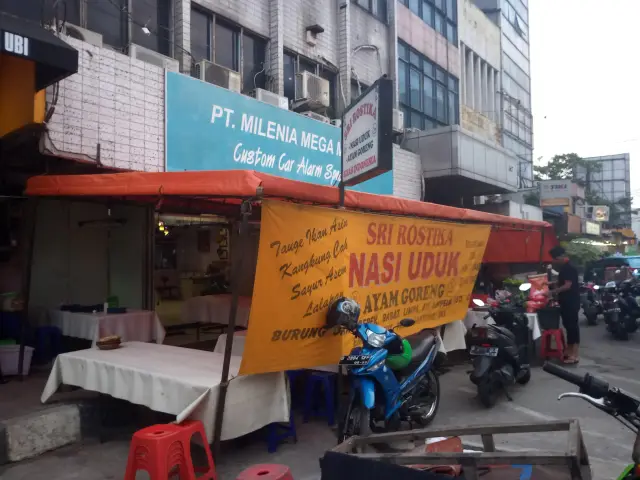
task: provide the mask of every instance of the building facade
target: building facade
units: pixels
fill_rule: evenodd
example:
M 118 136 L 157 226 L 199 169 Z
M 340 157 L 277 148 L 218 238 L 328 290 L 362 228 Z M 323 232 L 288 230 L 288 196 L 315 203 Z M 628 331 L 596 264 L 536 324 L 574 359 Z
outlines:
M 609 228 L 630 228 L 632 223 L 631 210 L 630 161 L 630 157 L 628 153 L 614 155 L 584 158 L 592 167 L 579 167 L 575 173 L 577 179 L 583 182 L 589 195 L 609 205 L 613 205 L 608 224 Z
M 533 144 L 531 98 L 529 30 L 528 0 L 472 0 L 500 29 L 501 55 L 501 84 L 497 91 L 499 98 L 499 108 L 502 142 L 505 148 L 517 155 L 519 160 L 519 188 L 528 188 L 533 186 Z
M 60 36 L 79 50 L 79 72 L 48 90 L 47 132 L 42 143 L 45 155 L 67 157 L 113 169 L 157 171 L 170 170 L 248 168 L 334 186 L 340 157 L 335 153 L 340 140 L 339 120 L 345 107 L 383 74 L 395 80 L 394 121 L 397 137 L 394 153 L 394 171 L 361 185 L 361 190 L 457 205 L 473 205 L 473 197 L 517 191 L 522 155 L 509 146 L 504 126 L 512 115 L 505 112 L 504 78 L 520 75 L 505 69 L 505 32 L 490 10 L 482 11 L 469 0 L 116 0 L 105 2 L 66 0 L 64 8 L 49 0 L 41 12 L 23 11 L 21 0 L 10 0 L 16 15 L 55 26 Z M 232 110 L 237 119 L 252 118 L 290 130 L 295 128 L 320 139 L 316 147 L 305 150 L 262 134 L 262 130 L 231 121 Z M 301 163 L 280 168 L 274 159 L 293 154 Z M 520 93 L 512 93 L 528 106 L 531 102 Z M 245 126 L 255 136 L 247 141 Z M 212 137 L 225 139 L 209 145 Z

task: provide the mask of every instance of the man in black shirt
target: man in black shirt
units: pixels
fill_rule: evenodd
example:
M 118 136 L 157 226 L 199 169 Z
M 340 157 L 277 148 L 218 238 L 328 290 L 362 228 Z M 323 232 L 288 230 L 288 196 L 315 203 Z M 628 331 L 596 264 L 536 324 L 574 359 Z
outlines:
M 567 341 L 567 350 L 564 362 L 570 364 L 576 364 L 579 360 L 579 345 L 580 339 L 579 324 L 580 296 L 578 278 L 578 273 L 574 266 L 570 263 L 564 248 L 557 246 L 550 250 L 550 254 L 553 260 L 554 269 L 558 272 L 558 284 L 557 288 L 550 290 L 549 295 L 558 295 L 563 325 L 566 331 Z

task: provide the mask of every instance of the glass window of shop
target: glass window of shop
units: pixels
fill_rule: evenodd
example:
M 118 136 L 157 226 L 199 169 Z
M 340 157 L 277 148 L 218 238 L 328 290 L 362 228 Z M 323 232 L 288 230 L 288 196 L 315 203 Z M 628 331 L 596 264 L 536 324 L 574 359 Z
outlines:
M 404 43 L 399 41 L 399 70 L 398 74 L 400 104 L 405 114 L 405 125 L 409 128 L 415 128 L 425 130 L 459 123 L 459 80 Z
M 454 0 L 399 0 L 406 6 L 416 15 L 420 17 L 423 21 L 434 29 L 443 36 L 447 38 L 450 43 L 457 44 L 458 40 L 457 21 L 457 2 Z

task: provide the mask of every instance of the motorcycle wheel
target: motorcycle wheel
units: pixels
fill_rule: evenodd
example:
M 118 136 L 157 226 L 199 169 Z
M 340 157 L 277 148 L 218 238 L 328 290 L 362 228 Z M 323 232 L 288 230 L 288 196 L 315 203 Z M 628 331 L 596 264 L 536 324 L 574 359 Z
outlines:
M 531 377 L 531 370 L 529 369 L 524 375 L 517 380 L 517 383 L 521 385 L 525 385 L 530 381 Z
M 490 408 L 494 406 L 497 400 L 498 391 L 495 383 L 488 379 L 486 379 L 478 383 L 477 388 L 478 396 L 481 402 L 486 408 Z
M 586 314 L 587 323 L 589 326 L 593 326 L 597 325 L 597 314 Z
M 433 370 L 430 370 L 427 375 L 423 378 L 422 382 L 428 382 L 420 396 L 418 402 L 421 409 L 425 409 L 420 414 L 416 414 L 412 419 L 421 426 L 425 427 L 431 423 L 435 417 L 439 407 L 440 399 L 440 390 L 439 379 Z
M 624 325 L 620 324 L 618 324 L 615 329 L 614 334 L 615 339 L 622 341 L 626 341 L 629 340 L 629 333 L 626 329 Z

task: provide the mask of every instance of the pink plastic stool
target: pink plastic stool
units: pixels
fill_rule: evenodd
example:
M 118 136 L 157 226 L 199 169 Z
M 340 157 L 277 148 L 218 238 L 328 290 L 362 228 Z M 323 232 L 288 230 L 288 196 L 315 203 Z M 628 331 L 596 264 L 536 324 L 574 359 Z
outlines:
M 260 464 L 252 466 L 240 473 L 236 480 L 293 480 L 290 470 L 287 466 L 276 464 Z

